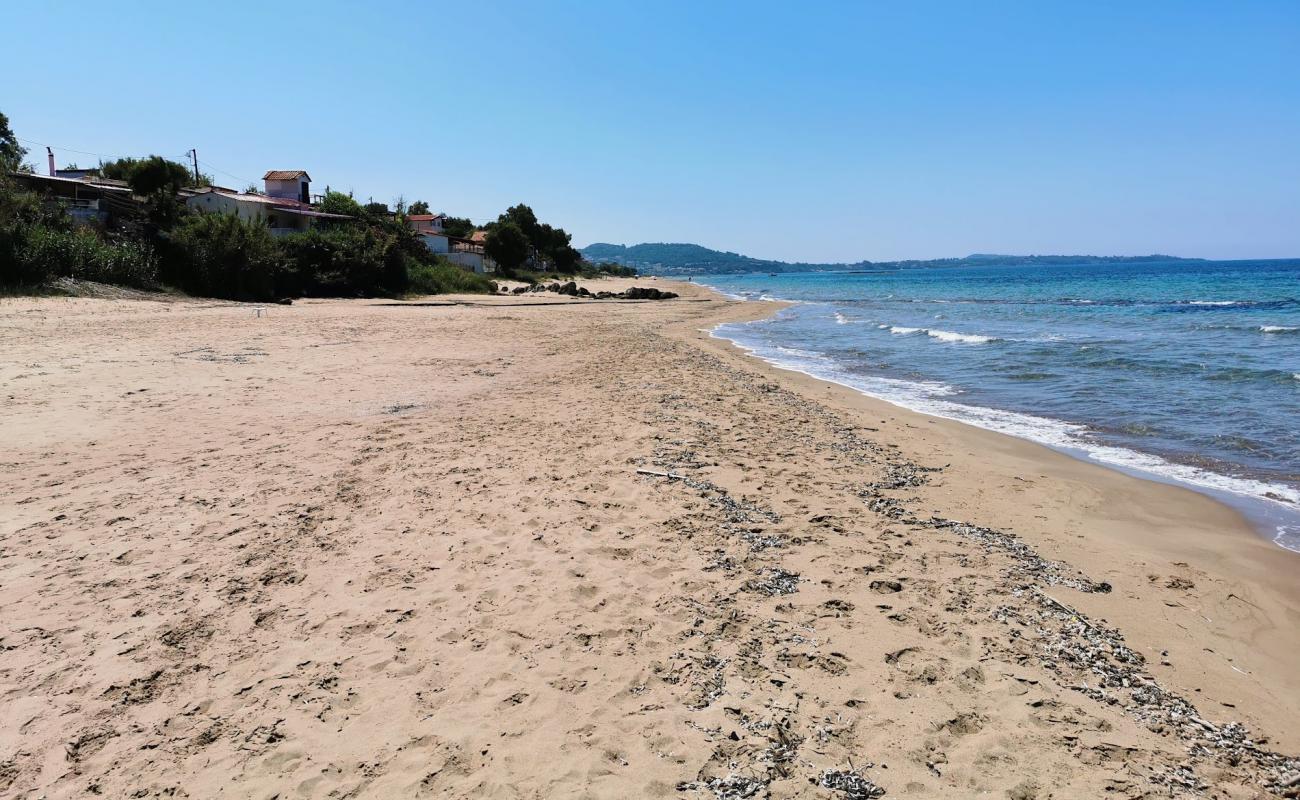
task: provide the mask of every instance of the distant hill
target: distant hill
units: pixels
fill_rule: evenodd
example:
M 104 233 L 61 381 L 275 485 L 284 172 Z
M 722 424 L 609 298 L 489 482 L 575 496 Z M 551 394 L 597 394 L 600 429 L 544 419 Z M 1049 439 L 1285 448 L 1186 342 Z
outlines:
M 771 272 L 810 271 L 824 269 L 850 269 L 856 265 L 842 264 L 795 263 L 759 259 L 731 252 L 717 251 L 696 244 L 680 243 L 645 243 L 629 246 L 601 243 L 596 243 L 580 250 L 586 259 L 594 262 L 609 261 L 635 267 L 640 271 L 660 274 L 677 273 L 715 274 L 735 272 Z
M 645 243 L 629 246 L 596 242 L 580 251 L 591 262 L 612 262 L 633 267 L 644 273 L 665 275 L 680 274 L 723 274 L 727 273 L 880 270 L 987 265 L 994 263 L 1001 265 L 1031 265 L 1198 261 L 1202 259 L 1186 259 L 1164 255 L 1134 256 L 1042 255 L 1017 256 L 1011 255 L 974 254 L 961 258 L 885 262 L 825 263 L 788 262 L 759 259 L 731 252 L 719 251 L 688 243 Z

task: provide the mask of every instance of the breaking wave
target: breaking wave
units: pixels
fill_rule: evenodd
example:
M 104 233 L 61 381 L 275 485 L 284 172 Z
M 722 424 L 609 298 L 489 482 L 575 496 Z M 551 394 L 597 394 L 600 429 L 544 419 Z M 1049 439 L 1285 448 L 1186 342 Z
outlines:
M 1000 340 L 996 337 L 974 334 L 966 334 L 936 329 L 899 326 L 889 326 L 881 325 L 880 328 L 886 328 L 892 333 L 898 335 L 907 335 L 923 333 L 930 337 L 943 342 L 970 344 L 981 344 Z

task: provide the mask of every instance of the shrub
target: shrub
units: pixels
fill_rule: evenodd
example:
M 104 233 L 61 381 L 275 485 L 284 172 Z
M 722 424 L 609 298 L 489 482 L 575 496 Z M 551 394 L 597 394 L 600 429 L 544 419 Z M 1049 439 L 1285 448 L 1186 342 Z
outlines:
M 157 257 L 147 245 L 133 241 L 111 242 L 103 240 L 93 231 L 86 229 L 67 231 L 37 225 L 14 231 L 16 236 L 8 237 L 7 247 L 13 254 L 13 268 L 4 278 L 4 283 L 14 286 L 35 286 L 63 277 L 146 288 L 157 286 Z
M 361 296 L 377 294 L 398 295 L 406 289 L 406 260 L 391 238 L 371 227 L 359 224 L 348 224 L 284 236 L 278 241 L 287 266 L 286 293 L 317 296 Z
M 492 283 L 486 277 L 460 268 L 443 259 L 438 259 L 434 264 L 428 264 L 412 261 L 408 263 L 409 292 L 413 294 L 482 293 L 492 292 Z
M 265 226 L 254 222 L 246 222 L 231 214 L 198 214 L 189 215 L 165 237 L 164 280 L 192 294 L 241 300 L 271 300 L 283 295 L 277 292 L 277 283 L 284 269 L 283 259 L 275 241 Z

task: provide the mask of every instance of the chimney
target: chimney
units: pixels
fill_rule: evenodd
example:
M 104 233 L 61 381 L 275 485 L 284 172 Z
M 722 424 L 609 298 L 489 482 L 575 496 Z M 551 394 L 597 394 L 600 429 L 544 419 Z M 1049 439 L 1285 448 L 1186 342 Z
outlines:
M 55 158 L 52 149 L 47 145 L 48 171 L 49 176 L 53 177 L 56 175 Z

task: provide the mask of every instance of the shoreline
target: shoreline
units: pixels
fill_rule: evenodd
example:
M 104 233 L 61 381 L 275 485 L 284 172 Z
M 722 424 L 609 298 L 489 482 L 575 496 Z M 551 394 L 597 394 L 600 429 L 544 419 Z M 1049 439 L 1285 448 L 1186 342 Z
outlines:
M 935 410 L 914 407 L 836 378 L 818 374 L 815 369 L 779 362 L 717 331 L 727 323 L 721 323 L 709 334 L 725 341 L 754 358 L 784 371 L 804 375 L 814 380 L 835 384 L 910 412 L 958 423 L 1033 443 L 1086 463 L 1096 464 L 1138 479 L 1194 491 L 1232 509 L 1242 516 L 1256 533 L 1281 549 L 1300 555 L 1300 506 L 1270 495 L 1216 486 L 1213 482 L 1257 484 L 1255 479 L 1239 479 L 1170 461 L 1157 455 L 1112 445 L 1098 445 L 1091 449 L 1083 444 L 1060 443 L 987 424 L 959 412 L 945 413 Z M 772 297 L 747 298 L 731 294 L 708 284 L 698 284 L 729 301 L 776 304 L 769 312 L 758 319 L 770 318 L 783 309 L 802 302 Z M 973 411 L 1027 419 L 1055 426 L 1077 425 L 1047 417 L 1036 417 L 993 407 L 968 407 Z M 1099 458 L 1097 454 L 1114 451 L 1120 455 L 1113 459 Z M 1144 466 L 1140 463 L 1125 463 L 1135 457 L 1139 461 L 1148 460 L 1159 466 Z M 1194 477 L 1181 477 L 1178 472 L 1190 472 Z M 1286 536 L 1296 541 L 1293 545 L 1283 541 Z M 1260 484 L 1260 490 L 1272 488 L 1267 484 Z
M 1225 587 L 1254 586 L 1270 595 L 1269 622 L 1247 636 L 1257 653 L 1238 647 L 1230 658 L 1197 644 L 1177 654 L 1195 665 L 1192 670 L 1206 686 L 1223 680 L 1234 684 L 1243 672 L 1235 665 L 1257 659 L 1272 676 L 1286 675 L 1284 697 L 1300 699 L 1300 676 L 1290 667 L 1300 655 L 1300 644 L 1293 635 L 1270 640 L 1263 630 L 1283 633 L 1300 618 L 1300 555 L 1269 540 L 1236 508 L 1198 489 L 1130 474 L 1106 464 L 1084 460 L 1035 441 L 902 407 L 845 385 L 779 367 L 709 330 L 678 329 L 674 334 L 702 348 L 757 367 L 774 379 L 797 386 L 802 394 L 862 416 L 900 424 L 921 441 L 903 445 L 901 451 L 926 463 L 938 462 L 975 476 L 975 484 L 993 484 L 1012 495 L 1024 495 L 1034 509 L 1012 508 L 993 499 L 937 491 L 925 492 L 925 499 L 936 504 L 957 502 L 972 523 L 1014 530 L 1042 551 L 1096 575 L 1124 575 L 1140 585 L 1144 566 L 1201 574 L 1224 590 L 1217 602 L 1196 589 L 1197 598 L 1203 605 L 1189 616 L 1225 644 L 1239 637 L 1232 627 L 1243 619 L 1231 606 L 1234 600 L 1262 608 Z M 1079 607 L 1156 640 L 1165 626 L 1149 619 L 1154 609 L 1084 594 Z M 785 307 L 780 299 L 753 301 L 730 298 L 712 287 L 660 278 L 664 281 L 706 289 L 725 303 L 741 304 L 753 310 L 718 323 L 760 320 Z M 1048 501 L 1033 497 L 1033 489 L 1019 486 L 1030 474 L 1070 487 L 1066 497 Z M 1274 717 L 1276 734 L 1300 710 L 1298 706 Z M 1292 749 L 1300 748 L 1300 731 L 1287 737 Z M 1145 599 L 1134 587 L 1127 599 Z M 1105 548 L 1090 540 L 1104 535 Z M 1110 560 L 1123 552 L 1123 566 Z M 1278 687 L 1266 687 L 1265 694 L 1273 695 Z M 1117 499 L 1123 510 L 1110 508 Z
M 1195 492 L 1134 478 L 1020 439 L 917 413 L 756 359 L 708 332 L 720 322 L 752 319 L 773 307 L 727 300 L 696 284 L 643 279 L 597 282 L 681 289 L 683 302 L 579 302 L 547 297 L 455 296 L 423 301 L 312 300 L 254 315 L 248 305 L 65 299 L 4 300 L 7 469 L 0 478 L 0 699 L 0 794 L 22 798 L 121 795 L 441 796 L 837 797 L 832 786 L 878 784 L 894 796 L 1133 797 L 1198 786 L 1241 799 L 1280 789 L 1298 769 L 1300 708 L 1300 594 L 1293 565 L 1231 510 Z

